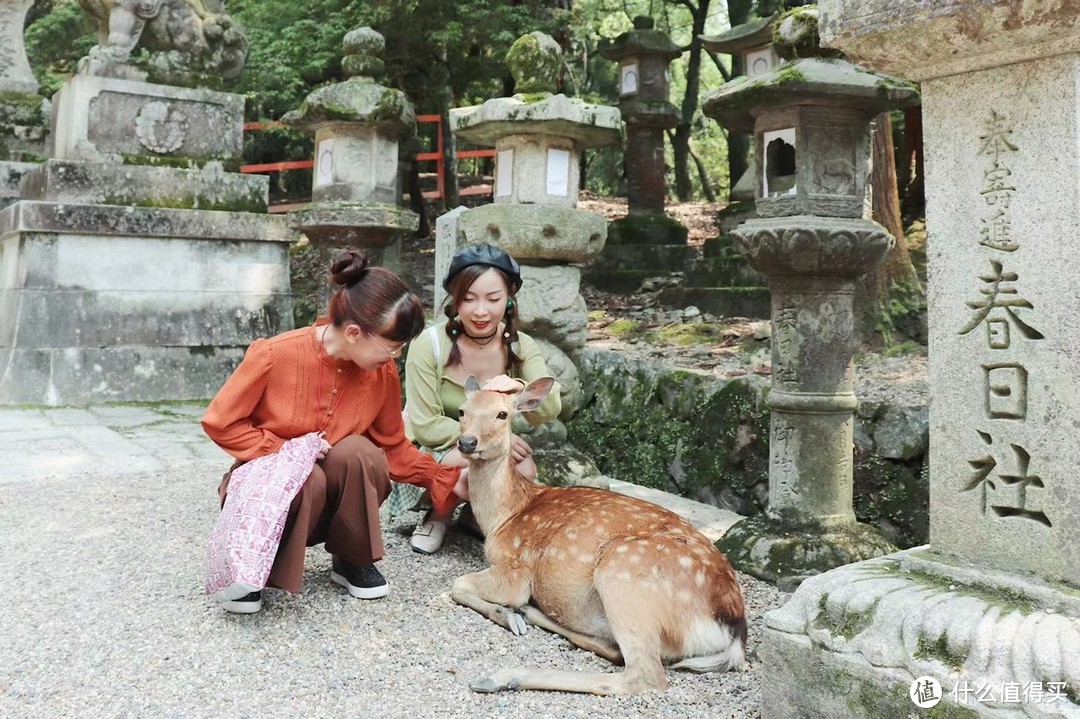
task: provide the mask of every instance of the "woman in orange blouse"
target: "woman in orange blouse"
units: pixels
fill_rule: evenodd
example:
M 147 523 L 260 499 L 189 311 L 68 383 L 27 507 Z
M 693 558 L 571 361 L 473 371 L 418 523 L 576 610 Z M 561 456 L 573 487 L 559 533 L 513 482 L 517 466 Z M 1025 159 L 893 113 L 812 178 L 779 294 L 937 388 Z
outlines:
M 237 459 L 233 469 L 245 462 L 277 451 L 285 440 L 321 431 L 331 448 L 316 464 L 292 504 L 267 585 L 297 593 L 301 588 L 305 548 L 322 542 L 333 557 L 332 580 L 360 599 L 386 597 L 389 585 L 374 565 L 384 554 L 378 511 L 391 489 L 390 480 L 426 487 L 436 505 L 450 512 L 459 497 L 467 497 L 460 469 L 440 464 L 406 440 L 401 413 L 401 391 L 395 361 L 407 342 L 423 331 L 423 306 L 397 275 L 383 268 L 369 267 L 366 257 L 349 250 L 331 266 L 331 280 L 342 286 L 330 300 L 328 315 L 310 326 L 252 342 L 239 366 L 211 402 L 201 424 L 211 439 Z M 261 592 L 254 592 L 239 600 L 222 603 L 228 611 L 251 614 L 261 609 Z M 230 469 L 218 490 L 223 504 L 227 491 Z

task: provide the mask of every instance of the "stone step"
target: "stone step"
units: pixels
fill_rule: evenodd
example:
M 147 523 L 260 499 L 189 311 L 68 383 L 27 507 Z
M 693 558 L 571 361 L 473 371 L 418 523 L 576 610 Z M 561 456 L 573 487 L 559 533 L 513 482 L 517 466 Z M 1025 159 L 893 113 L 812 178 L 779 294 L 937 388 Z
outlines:
M 719 257 L 707 257 L 693 263 L 686 275 L 685 286 L 690 287 L 763 287 L 766 283 L 765 276 L 753 269 L 742 256 L 733 254 Z
M 663 274 L 653 269 L 625 269 L 623 270 L 597 271 L 587 270 L 583 273 L 583 279 L 595 288 L 606 292 L 619 293 L 632 293 L 639 288 L 644 280 Z
M 740 250 L 735 243 L 734 237 L 729 234 L 725 234 L 715 237 L 706 239 L 702 247 L 702 255 L 707 258 L 712 257 L 727 256 L 733 254 L 741 254 Z
M 686 245 L 607 245 L 589 267 L 593 269 L 606 271 L 628 269 L 651 269 L 657 274 L 667 272 L 685 271 L 688 258 L 694 257 L 694 249 Z
M 663 289 L 659 298 L 663 304 L 674 307 L 682 307 L 695 306 L 703 312 L 722 317 L 770 318 L 771 314 L 771 295 L 766 287 L 676 287 Z
M 713 542 L 718 540 L 736 523 L 743 519 L 741 515 L 715 506 L 699 502 L 685 497 L 619 480 L 609 478 L 609 489 L 624 495 L 646 500 L 670 510 L 687 520 Z

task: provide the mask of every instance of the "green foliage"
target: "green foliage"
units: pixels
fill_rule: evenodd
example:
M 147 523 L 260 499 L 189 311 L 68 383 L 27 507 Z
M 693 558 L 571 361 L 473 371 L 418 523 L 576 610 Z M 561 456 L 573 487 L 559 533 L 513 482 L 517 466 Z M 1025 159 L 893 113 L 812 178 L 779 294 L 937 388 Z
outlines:
M 65 78 L 75 71 L 79 59 L 86 55 L 96 42 L 96 24 L 82 9 L 76 0 L 58 0 L 52 9 L 30 24 L 25 33 L 24 38 L 27 55 L 40 86 L 39 93 L 48 98 L 57 91 Z

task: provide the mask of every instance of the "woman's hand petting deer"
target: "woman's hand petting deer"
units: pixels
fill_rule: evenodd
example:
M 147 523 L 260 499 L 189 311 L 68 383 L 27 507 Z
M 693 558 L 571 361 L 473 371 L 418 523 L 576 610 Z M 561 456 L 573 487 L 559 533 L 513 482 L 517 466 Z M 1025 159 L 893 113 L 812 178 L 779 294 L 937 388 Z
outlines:
M 477 376 L 489 392 L 518 393 L 527 382 L 550 374 L 537 342 L 518 329 L 518 312 L 516 296 L 522 282 L 519 265 L 508 253 L 487 244 L 464 248 L 452 258 L 443 286 L 448 293 L 444 322 L 427 329 L 410 345 L 406 365 L 406 430 L 408 437 L 446 466 L 467 468 L 468 460 L 456 445 L 458 438 L 458 412 L 465 399 L 464 382 L 469 375 Z M 440 549 L 452 523 L 451 511 L 433 507 L 419 522 L 409 542 L 414 551 L 430 555 Z M 387 504 L 393 517 L 427 503 L 421 488 L 396 484 Z M 531 446 L 522 436 L 512 435 L 513 456 L 517 471 L 528 480 L 535 479 L 537 471 Z M 557 416 L 562 408 L 557 385 L 545 401 L 523 415 L 530 425 L 537 426 Z M 457 525 L 475 534 L 481 533 L 467 505 L 459 515 Z M 465 495 L 465 487 L 459 487 L 458 495 Z
M 537 484 L 518 473 L 510 422 L 515 412 L 531 412 L 544 405 L 555 382 L 549 377 L 536 379 L 514 394 L 482 388 L 474 376 L 465 382 L 466 402 L 460 407 L 459 449 L 469 460 L 469 494 L 475 516 L 485 535 L 485 553 L 491 567 L 456 579 L 451 591 L 455 600 L 519 635 L 531 624 L 562 635 L 580 647 L 626 667 L 621 674 L 593 674 L 553 670 L 505 669 L 471 685 L 475 691 L 490 692 L 511 689 L 540 689 L 611 694 L 667 688 L 664 666 L 700 672 L 733 670 L 743 665 L 747 634 L 743 597 L 733 568 L 715 546 L 681 517 L 656 505 L 605 490 L 583 487 L 556 488 Z

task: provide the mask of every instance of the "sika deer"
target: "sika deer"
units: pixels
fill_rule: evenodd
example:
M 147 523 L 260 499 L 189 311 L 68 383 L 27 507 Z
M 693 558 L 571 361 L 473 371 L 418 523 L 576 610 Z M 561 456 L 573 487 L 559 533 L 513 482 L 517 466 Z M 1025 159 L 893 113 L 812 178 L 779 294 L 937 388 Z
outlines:
M 485 553 L 491 567 L 456 579 L 451 590 L 453 599 L 521 636 L 529 623 L 562 635 L 580 647 L 626 667 L 621 674 L 587 673 L 553 670 L 503 670 L 470 685 L 474 691 L 493 692 L 508 689 L 539 689 L 611 694 L 668 688 L 664 666 L 703 672 L 742 667 L 747 635 L 743 598 L 733 570 L 722 554 L 684 519 L 654 504 L 608 491 L 585 487 L 555 488 L 529 483 L 513 471 L 510 422 L 514 411 L 527 411 L 540 405 L 552 387 L 552 378 L 537 379 L 516 395 L 481 390 L 471 375 L 466 384 L 467 400 L 461 409 L 459 449 L 469 458 L 469 491 L 474 513 L 486 536 Z

